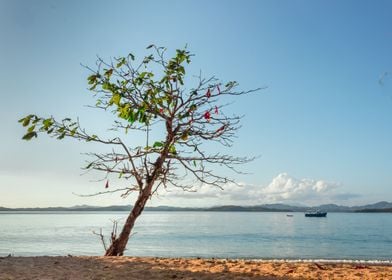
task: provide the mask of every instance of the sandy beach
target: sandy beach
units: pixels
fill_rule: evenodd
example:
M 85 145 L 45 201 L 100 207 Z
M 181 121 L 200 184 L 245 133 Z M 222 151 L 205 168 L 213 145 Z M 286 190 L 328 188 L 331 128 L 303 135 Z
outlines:
M 70 256 L 66 257 L 6 257 L 0 258 L 0 279 L 98 279 L 196 279 L 298 279 L 392 279 L 392 266 L 385 265 L 353 264 L 311 262 L 307 263 L 297 262 L 258 261 L 240 260 L 208 259 L 164 258 L 116 257 L 89 257 L 85 256 L 79 257 Z

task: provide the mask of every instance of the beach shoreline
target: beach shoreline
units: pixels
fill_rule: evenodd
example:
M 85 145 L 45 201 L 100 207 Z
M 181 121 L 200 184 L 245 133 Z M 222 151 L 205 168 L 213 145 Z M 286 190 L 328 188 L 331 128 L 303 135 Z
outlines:
M 66 256 L 50 257 L 46 256 L 32 257 L 0 257 L 0 279 L 121 279 L 233 279 L 363 279 L 392 279 L 392 263 L 370 263 L 369 261 L 333 262 L 333 260 L 264 260 L 197 258 L 169 258 L 147 257 L 128 257 Z

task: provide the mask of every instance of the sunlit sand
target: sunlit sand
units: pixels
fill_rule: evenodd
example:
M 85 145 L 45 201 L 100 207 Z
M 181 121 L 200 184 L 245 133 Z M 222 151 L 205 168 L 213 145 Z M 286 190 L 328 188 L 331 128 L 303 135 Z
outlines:
M 0 258 L 0 279 L 196 279 L 296 279 L 392 279 L 392 265 L 382 265 L 355 263 L 292 262 L 209 259 L 161 258 L 116 257 L 6 257 Z

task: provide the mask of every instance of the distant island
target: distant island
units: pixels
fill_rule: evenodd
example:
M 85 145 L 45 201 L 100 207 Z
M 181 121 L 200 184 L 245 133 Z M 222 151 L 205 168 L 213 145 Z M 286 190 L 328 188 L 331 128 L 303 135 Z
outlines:
M 160 206 L 154 207 L 146 207 L 145 211 L 198 211 L 221 212 L 304 212 L 308 210 L 314 210 L 318 209 L 322 211 L 331 212 L 364 213 L 392 213 L 392 202 L 381 201 L 376 203 L 360 206 L 341 206 L 334 204 L 327 204 L 309 207 L 305 206 L 295 206 L 283 204 L 267 204 L 251 206 L 247 206 L 227 205 L 201 208 L 183 207 Z M 102 207 L 97 206 L 79 205 L 81 206 L 65 207 L 23 208 L 12 208 L 0 207 L 0 212 L 18 211 L 129 211 L 131 206 L 123 205 L 104 206 Z

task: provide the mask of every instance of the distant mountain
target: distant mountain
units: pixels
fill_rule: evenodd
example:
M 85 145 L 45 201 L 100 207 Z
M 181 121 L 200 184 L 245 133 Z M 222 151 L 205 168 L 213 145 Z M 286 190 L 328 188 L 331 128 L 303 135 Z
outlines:
M 266 207 L 262 205 L 260 206 L 242 206 L 229 205 L 225 206 L 218 206 L 205 209 L 204 211 L 223 211 L 242 212 L 292 212 L 292 210 L 283 209 L 273 208 Z
M 282 211 L 291 212 L 301 212 L 305 211 L 310 208 L 309 207 L 303 206 L 295 206 L 283 204 L 263 204 L 265 205 L 260 205 L 269 209 L 277 209 Z
M 374 204 L 370 204 L 362 206 L 356 206 L 352 207 L 352 210 L 357 211 L 357 210 L 372 209 L 383 209 L 392 208 L 392 203 L 384 201 L 382 201 Z
M 96 206 L 85 206 L 77 207 L 79 206 L 75 206 L 71 207 L 54 207 L 32 208 L 10 208 L 0 207 L 0 211 L 16 211 L 20 212 L 27 211 L 128 211 L 130 210 L 130 206 L 106 206 L 102 207 Z
M 180 207 L 162 206 L 159 206 L 155 207 L 145 207 L 145 210 L 148 211 L 203 211 L 207 208 L 198 208 L 184 207 Z
M 367 209 L 357 210 L 354 212 L 361 213 L 392 213 L 392 208 L 383 208 L 381 209 Z
M 323 211 L 330 212 L 352 212 L 351 207 L 345 206 L 341 206 L 334 204 L 325 204 L 317 207 L 312 207 L 312 209 L 316 209 L 315 208 L 319 209 Z
M 220 211 L 222 212 L 226 211 L 239 212 L 304 212 L 308 210 L 314 210 L 319 209 L 323 211 L 330 212 L 392 212 L 392 202 L 381 201 L 376 203 L 360 206 L 341 206 L 334 204 L 326 204 L 315 207 L 298 206 L 294 206 L 283 204 L 267 204 L 250 206 L 227 205 L 201 208 L 179 207 L 164 206 L 152 207 L 146 207 L 145 211 L 211 211 L 216 212 Z M 56 207 L 34 208 L 10 208 L 0 207 L 0 212 L 13 211 L 59 211 L 130 211 L 131 207 L 130 205 L 118 205 L 99 207 L 101 206 L 76 205 L 78 206 L 66 207 Z

